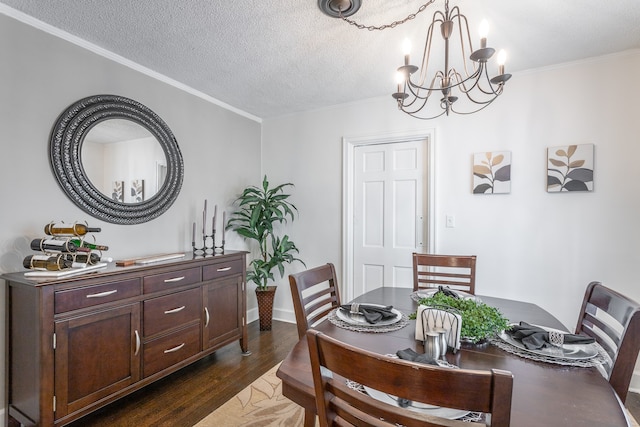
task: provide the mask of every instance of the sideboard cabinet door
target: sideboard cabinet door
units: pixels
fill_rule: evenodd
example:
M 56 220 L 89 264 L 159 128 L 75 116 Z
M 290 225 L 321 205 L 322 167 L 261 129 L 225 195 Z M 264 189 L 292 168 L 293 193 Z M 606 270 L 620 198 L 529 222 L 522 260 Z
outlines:
M 55 323 L 56 344 L 55 353 L 55 399 L 56 403 L 55 418 L 60 419 L 134 383 L 140 379 L 141 342 L 140 327 L 140 303 L 132 304 L 81 316 Z
M 204 338 L 203 343 L 205 349 L 210 348 L 218 347 L 242 337 L 243 333 L 244 312 L 243 307 L 244 296 L 243 291 L 243 280 L 241 276 L 237 276 L 217 280 L 203 287 L 205 310 L 205 325 L 203 329 Z M 240 344 L 244 347 L 243 343 Z

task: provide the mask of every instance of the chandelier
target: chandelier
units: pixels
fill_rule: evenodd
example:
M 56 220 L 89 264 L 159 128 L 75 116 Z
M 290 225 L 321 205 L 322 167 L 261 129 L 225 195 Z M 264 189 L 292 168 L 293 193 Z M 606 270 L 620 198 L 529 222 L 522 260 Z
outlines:
M 494 101 L 503 91 L 505 84 L 512 76 L 504 72 L 506 53 L 501 50 L 497 56 L 497 75 L 490 77 L 487 63 L 494 56 L 495 50 L 487 45 L 488 22 L 483 21 L 480 27 L 480 49 L 473 50 L 470 31 L 466 16 L 462 14 L 457 6 L 449 9 L 449 1 L 445 0 L 444 11 L 436 11 L 427 30 L 422 60 L 419 67 L 410 63 L 410 43 L 404 42 L 404 65 L 397 68 L 397 91 L 392 95 L 401 111 L 420 119 L 432 119 L 452 113 L 461 114 L 471 114 L 482 110 Z M 347 18 L 359 10 L 360 0 L 318 0 L 319 7 L 326 15 L 338 17 L 360 29 L 377 30 L 393 28 L 414 18 L 435 0 L 429 0 L 415 13 L 402 20 L 380 26 L 365 26 Z M 444 54 L 438 53 L 437 58 L 444 61 L 441 69 L 435 69 L 438 65 L 431 47 L 439 43 L 443 44 Z

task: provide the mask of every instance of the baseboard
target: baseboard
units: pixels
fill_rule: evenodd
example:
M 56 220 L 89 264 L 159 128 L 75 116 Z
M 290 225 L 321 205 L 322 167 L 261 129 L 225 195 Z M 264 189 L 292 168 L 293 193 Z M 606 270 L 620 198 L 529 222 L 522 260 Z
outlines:
M 275 309 L 274 307 L 273 319 L 285 322 L 292 323 L 296 323 L 295 314 L 293 311 L 289 310 Z
M 636 393 L 640 393 L 640 370 L 634 370 L 631 381 L 629 389 L 629 391 Z
M 275 320 L 281 321 L 289 323 L 296 323 L 295 319 L 295 315 L 293 311 L 289 310 L 283 310 L 274 308 L 273 312 L 272 317 Z M 247 311 L 247 323 L 250 323 L 254 321 L 258 320 L 259 316 L 257 307 Z

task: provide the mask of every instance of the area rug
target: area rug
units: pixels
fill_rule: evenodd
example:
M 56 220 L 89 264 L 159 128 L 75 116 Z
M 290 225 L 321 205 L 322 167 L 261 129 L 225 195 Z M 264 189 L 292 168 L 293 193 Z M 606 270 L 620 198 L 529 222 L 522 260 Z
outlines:
M 275 375 L 279 364 L 272 368 L 235 396 L 198 423 L 193 427 L 217 427 L 221 426 L 230 427 L 244 426 L 249 427 L 295 427 L 303 425 L 304 413 L 302 408 L 282 395 L 282 381 Z M 640 427 L 632 415 L 628 413 L 631 427 Z
M 302 408 L 282 395 L 282 384 L 280 379 L 276 377 L 276 371 L 280 364 L 278 364 L 194 426 L 195 427 L 244 426 L 258 427 L 299 426 L 303 425 L 304 413 Z

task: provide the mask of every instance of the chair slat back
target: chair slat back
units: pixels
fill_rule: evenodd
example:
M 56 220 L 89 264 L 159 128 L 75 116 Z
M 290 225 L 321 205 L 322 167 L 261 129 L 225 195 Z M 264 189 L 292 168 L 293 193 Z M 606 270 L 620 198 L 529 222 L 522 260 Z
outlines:
M 604 367 L 609 376 L 609 381 L 623 403 L 626 399 L 633 372 L 640 348 L 640 304 L 621 294 L 604 286 L 599 282 L 591 282 L 586 290 L 576 328 L 576 332 L 591 336 L 606 350 L 612 360 L 612 364 Z
M 441 255 L 413 253 L 413 270 L 414 278 L 413 285 L 414 291 L 423 288 L 436 288 L 439 286 L 445 286 L 473 294 L 475 294 L 475 282 L 476 256 Z
M 300 339 L 304 336 L 308 328 L 312 326 L 326 317 L 332 309 L 340 305 L 340 297 L 334 264 L 328 263 L 328 264 L 291 275 L 289 277 L 290 286 L 292 295 L 298 332 Z
M 344 383 L 346 378 L 381 392 L 415 401 L 443 407 L 460 409 L 490 414 L 490 425 L 494 427 L 505 427 L 509 425 L 510 419 L 513 377 L 510 372 L 500 370 L 484 371 L 446 368 L 410 362 L 369 352 L 339 341 L 310 328 L 307 333 L 318 413 L 321 426 L 347 425 L 372 425 L 389 427 L 398 424 L 406 426 L 468 426 L 468 423 L 445 419 L 408 410 L 376 400 L 365 393 L 351 389 Z

